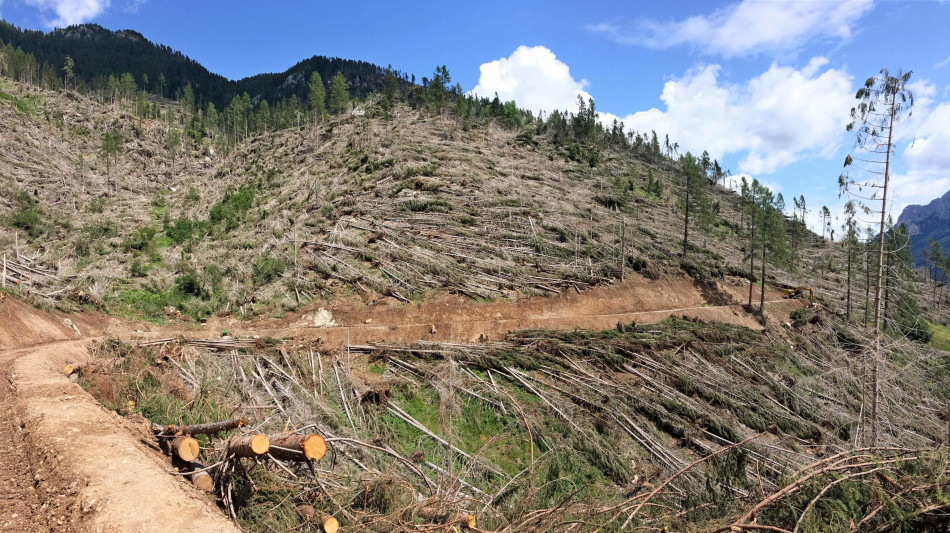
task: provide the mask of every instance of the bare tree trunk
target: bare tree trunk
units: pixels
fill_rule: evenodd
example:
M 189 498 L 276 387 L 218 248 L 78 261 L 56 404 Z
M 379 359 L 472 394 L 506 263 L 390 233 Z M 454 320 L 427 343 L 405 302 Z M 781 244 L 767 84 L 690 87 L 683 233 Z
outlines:
M 865 296 L 864 317 L 863 324 L 866 329 L 869 321 L 870 303 L 870 239 L 865 244 L 865 289 L 866 287 Z
M 853 249 L 851 241 L 849 241 L 847 252 L 848 253 L 847 272 L 847 292 L 846 301 L 847 299 L 846 308 L 846 320 L 850 322 L 851 308 L 851 295 L 852 261 Z
M 878 272 L 875 293 L 874 336 L 874 349 L 871 372 L 872 388 L 872 396 L 871 409 L 872 439 L 871 446 L 876 446 L 879 438 L 878 407 L 879 385 L 878 377 L 879 363 L 882 356 L 881 349 L 881 295 L 884 261 L 884 249 L 885 227 L 887 212 L 887 197 L 889 181 L 889 169 L 894 121 L 896 110 L 896 94 L 891 95 L 890 118 L 888 126 L 888 140 L 886 146 L 887 151 L 885 163 L 884 184 L 882 191 L 882 202 L 879 239 L 878 246 Z
M 750 255 L 749 296 L 748 306 L 751 311 L 753 292 L 754 268 L 754 204 L 753 206 L 755 200 L 753 191 L 752 196 L 752 202 L 750 205 L 750 237 L 749 241 L 750 245 L 749 253 Z
M 760 306 L 759 311 L 764 320 L 764 303 L 765 281 L 766 255 L 766 248 L 763 242 L 762 252 L 761 267 L 761 277 Z

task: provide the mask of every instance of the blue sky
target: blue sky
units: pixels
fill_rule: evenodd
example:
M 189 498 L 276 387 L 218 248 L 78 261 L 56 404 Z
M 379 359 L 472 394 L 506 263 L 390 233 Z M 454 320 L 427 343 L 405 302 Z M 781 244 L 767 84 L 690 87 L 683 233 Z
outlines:
M 0 16 L 18 26 L 39 29 L 91 21 L 111 29 L 135 29 L 156 43 L 170 45 L 229 79 L 282 70 L 315 54 L 366 60 L 425 77 L 443 63 L 464 90 L 516 100 L 524 108 L 547 111 L 571 107 L 579 94 L 593 97 L 605 121 L 618 118 L 639 131 L 655 130 L 695 153 L 707 149 L 735 174 L 756 177 L 790 198 L 804 193 L 810 209 L 825 205 L 840 213 L 836 178 L 854 139 L 844 131 L 857 87 L 882 67 L 914 69 L 915 114 L 901 126 L 894 170 L 894 218 L 908 203 L 925 203 L 950 189 L 950 1 L 907 1 L 603 2 L 376 2 L 295 2 L 115 0 L 0 0 Z

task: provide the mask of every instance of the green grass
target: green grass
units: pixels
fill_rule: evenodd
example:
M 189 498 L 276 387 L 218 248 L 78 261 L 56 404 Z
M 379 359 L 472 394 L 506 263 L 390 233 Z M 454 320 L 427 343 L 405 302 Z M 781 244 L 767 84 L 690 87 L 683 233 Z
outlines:
M 929 344 L 936 349 L 950 352 L 950 328 L 939 324 L 931 324 L 930 327 L 933 334 Z

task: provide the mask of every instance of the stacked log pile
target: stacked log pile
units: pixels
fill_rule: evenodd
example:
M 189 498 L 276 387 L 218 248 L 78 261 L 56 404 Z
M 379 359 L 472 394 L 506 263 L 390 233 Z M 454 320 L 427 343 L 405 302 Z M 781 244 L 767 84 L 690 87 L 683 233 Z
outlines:
M 236 463 L 242 459 L 258 461 L 268 459 L 282 466 L 282 462 L 311 463 L 323 458 L 327 452 L 327 442 L 322 435 L 289 433 L 269 434 L 243 430 L 249 423 L 246 418 L 240 417 L 222 421 L 191 425 L 163 425 L 153 424 L 152 428 L 161 448 L 171 457 L 173 466 L 177 468 L 175 474 L 185 476 L 197 489 L 218 495 L 233 514 L 231 483 Z M 325 533 L 334 533 L 339 530 L 339 521 L 328 513 L 318 513 L 310 506 L 298 506 L 298 512 L 301 507 L 311 507 L 306 520 L 316 522 Z M 208 457 L 217 451 L 219 460 L 207 467 L 200 460 L 203 449 Z M 202 447 L 195 435 L 208 435 L 208 445 Z M 225 439 L 218 438 L 222 435 L 237 430 L 241 431 Z

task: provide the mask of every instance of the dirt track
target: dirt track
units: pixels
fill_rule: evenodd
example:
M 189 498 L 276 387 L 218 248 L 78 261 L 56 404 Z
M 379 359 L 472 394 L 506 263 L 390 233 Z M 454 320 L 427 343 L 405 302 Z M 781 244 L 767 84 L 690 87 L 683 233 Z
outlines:
M 449 296 L 419 305 L 388 302 L 369 306 L 340 303 L 321 313 L 316 309 L 284 318 L 243 322 L 216 319 L 203 328 L 187 328 L 180 324 L 143 333 L 126 333 L 135 326 L 99 315 L 66 317 L 45 314 L 9 297 L 0 302 L 0 411 L 0 531 L 22 532 L 59 531 L 163 531 L 172 530 L 235 531 L 207 498 L 167 473 L 168 467 L 138 439 L 127 421 L 103 407 L 61 372 L 63 364 L 79 362 L 89 357 L 85 342 L 93 336 L 151 337 L 184 333 L 194 336 L 213 336 L 225 327 L 234 332 L 282 337 L 322 338 L 331 347 L 375 341 L 408 342 L 423 339 L 462 342 L 501 339 L 509 330 L 528 328 L 611 328 L 619 322 L 651 322 L 673 315 L 729 322 L 755 328 L 762 327 L 737 304 L 747 287 L 721 285 L 712 290 L 685 281 L 657 282 L 635 279 L 619 285 L 548 298 L 530 298 L 515 302 L 477 303 Z M 780 300 L 775 293 L 767 295 L 770 310 L 781 320 L 802 303 Z

